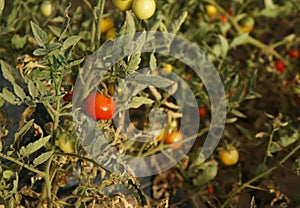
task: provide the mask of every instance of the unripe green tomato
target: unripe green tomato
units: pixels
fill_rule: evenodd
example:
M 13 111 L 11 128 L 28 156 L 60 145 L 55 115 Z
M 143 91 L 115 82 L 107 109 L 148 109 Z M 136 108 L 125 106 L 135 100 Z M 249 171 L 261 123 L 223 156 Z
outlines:
M 58 143 L 59 141 L 59 148 L 65 153 L 74 153 L 75 151 L 75 142 L 70 139 L 69 138 L 67 133 L 65 133 L 59 136 L 59 138 Z
M 112 2 L 116 8 L 120 10 L 120 11 L 124 11 L 129 10 L 131 9 L 133 0 L 112 0 Z
M 156 6 L 155 0 L 133 0 L 132 9 L 134 13 L 139 19 L 144 20 L 148 19 L 153 16 L 154 12 L 155 12 Z
M 251 17 L 249 16 L 245 16 L 247 17 L 242 18 L 239 22 L 241 30 L 246 33 L 247 32 L 251 32 L 253 29 L 255 24 L 255 20 Z
M 45 1 L 41 4 L 40 9 L 40 10 L 43 16 L 47 17 L 51 16 L 51 15 L 53 12 L 54 8 L 53 4 L 49 1 Z

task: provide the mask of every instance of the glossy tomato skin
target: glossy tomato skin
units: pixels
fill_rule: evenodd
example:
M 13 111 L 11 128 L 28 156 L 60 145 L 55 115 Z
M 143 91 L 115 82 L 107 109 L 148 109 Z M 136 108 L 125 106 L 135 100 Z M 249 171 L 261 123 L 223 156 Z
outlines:
M 108 18 L 103 18 L 101 22 L 101 32 L 104 33 L 108 32 L 108 31 L 114 27 L 114 22 L 111 18 L 107 17 Z
M 285 63 L 281 60 L 279 60 L 275 62 L 275 66 L 277 71 L 280 72 L 284 72 L 286 68 L 286 67 Z
M 47 17 L 51 16 L 52 13 L 54 8 L 52 7 L 54 7 L 52 3 L 49 1 L 45 1 L 41 4 L 40 9 L 40 10 L 43 16 Z
M 133 0 L 112 0 L 112 2 L 116 8 L 120 10 L 120 11 L 124 11 L 129 10 L 131 9 Z
M 206 116 L 207 112 L 205 107 L 204 106 L 200 106 L 198 109 L 198 113 L 201 118 L 202 116 L 202 118 Z
M 116 111 L 116 105 L 114 101 L 110 98 L 102 95 L 102 94 L 98 92 L 96 93 L 91 93 L 87 98 L 85 104 L 87 114 L 91 117 L 97 120 L 107 120 L 112 118 Z
M 239 159 L 239 155 L 238 150 L 233 147 L 231 147 L 227 149 L 221 149 L 219 152 L 219 156 L 220 160 L 223 164 L 227 166 L 231 166 L 235 165 L 238 161 Z
M 181 144 L 183 143 L 177 143 L 179 142 L 183 140 L 183 135 L 178 131 L 172 131 L 172 132 L 167 134 L 164 139 L 164 144 L 171 144 L 176 143 L 178 144 L 171 145 L 173 146 L 169 147 L 174 150 L 179 148 L 183 145 Z
M 205 4 L 205 7 L 207 14 L 210 18 L 214 17 L 218 10 L 217 9 L 214 5 L 207 4 L 206 6 Z
M 139 19 L 144 20 L 148 19 L 153 16 L 154 13 L 156 9 L 156 5 L 155 0 L 133 0 L 132 7 L 132 9 L 134 13 Z
M 59 138 L 58 142 L 59 144 L 59 148 L 65 153 L 74 153 L 75 151 L 75 142 L 68 138 L 68 134 L 65 133 L 65 134 L 60 135 Z
M 108 30 L 106 34 L 105 39 L 106 41 L 111 40 L 115 40 L 117 36 L 115 29 L 116 28 L 112 28 Z

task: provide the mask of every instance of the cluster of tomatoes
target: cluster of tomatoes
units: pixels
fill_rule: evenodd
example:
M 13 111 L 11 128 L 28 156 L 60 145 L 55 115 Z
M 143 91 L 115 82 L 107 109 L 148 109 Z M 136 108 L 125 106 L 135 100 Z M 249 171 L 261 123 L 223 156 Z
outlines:
M 148 19 L 154 15 L 156 8 L 156 4 L 155 0 L 112 0 L 112 1 L 116 8 L 122 11 L 132 10 L 133 12 L 139 19 L 144 20 Z
M 246 15 L 240 21 L 239 19 L 239 24 L 241 31 L 246 32 L 244 33 L 250 32 L 253 30 L 255 23 L 255 21 L 253 17 Z M 205 9 L 208 16 L 208 17 L 213 18 L 215 18 L 218 13 L 218 10 L 214 5 L 208 4 L 206 6 L 205 4 Z M 228 18 L 224 15 L 222 14 L 219 16 L 221 21 L 225 23 L 226 22 L 228 22 Z M 233 13 L 231 9 L 227 9 L 227 13 L 231 16 L 233 16 Z
M 109 17 L 104 17 L 106 18 L 102 18 L 101 23 L 101 33 L 104 33 L 105 35 L 105 40 L 114 39 L 116 39 L 116 31 L 114 27 L 114 23 L 113 19 Z
M 283 60 L 277 60 L 275 63 L 275 67 L 278 72 L 284 72 L 286 69 L 286 65 Z M 291 49 L 288 52 L 288 57 L 291 59 L 297 59 L 299 57 L 300 53 L 300 48 L 298 49 L 293 49 L 295 48 Z

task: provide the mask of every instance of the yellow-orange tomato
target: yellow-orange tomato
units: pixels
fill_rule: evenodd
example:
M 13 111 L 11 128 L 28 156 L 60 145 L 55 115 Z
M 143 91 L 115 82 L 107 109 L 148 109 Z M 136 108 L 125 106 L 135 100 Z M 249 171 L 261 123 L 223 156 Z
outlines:
M 170 144 L 177 143 L 173 145 L 169 148 L 173 149 L 177 149 L 181 147 L 182 145 L 182 143 L 180 143 L 183 139 L 183 135 L 178 131 L 172 131 L 172 132 L 167 134 L 164 139 L 164 144 Z
M 114 27 L 114 23 L 112 19 L 108 17 L 107 18 L 103 18 L 101 22 L 101 32 L 104 33 L 108 32 L 108 31 Z
M 219 152 L 219 156 L 220 160 L 224 165 L 228 166 L 232 166 L 236 164 L 238 162 L 239 158 L 239 153 L 235 147 L 230 146 L 228 149 L 221 149 Z
M 165 64 L 163 68 L 163 73 L 167 75 L 171 74 L 173 70 L 173 68 L 171 64 Z
M 217 12 L 217 8 L 213 5 L 208 4 L 206 5 L 205 6 L 205 7 L 207 14 L 210 18 L 214 17 Z
M 161 130 L 160 134 L 156 137 L 156 141 L 159 142 L 166 136 L 166 130 L 164 129 L 162 130 Z
M 255 23 L 254 19 L 252 17 L 248 16 L 247 16 L 243 18 L 239 21 L 239 22 L 241 30 L 246 33 L 249 32 L 251 32 L 253 30 Z
M 111 29 L 107 31 L 105 38 L 106 41 L 112 39 L 112 40 L 116 39 L 117 35 L 116 36 L 116 32 L 114 28 L 111 28 Z
M 131 10 L 129 9 L 131 9 L 133 0 L 112 0 L 112 2 L 116 8 L 117 8 L 121 11 Z

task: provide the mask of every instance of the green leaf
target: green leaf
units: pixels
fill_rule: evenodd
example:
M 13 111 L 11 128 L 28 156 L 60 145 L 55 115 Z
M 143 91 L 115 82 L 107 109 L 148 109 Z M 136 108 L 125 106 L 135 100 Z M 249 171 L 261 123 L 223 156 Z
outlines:
M 219 37 L 221 45 L 221 54 L 220 54 L 222 58 L 225 58 L 226 57 L 228 52 L 229 46 L 227 39 L 222 35 L 217 36 Z
M 251 140 L 255 139 L 254 138 L 251 132 L 247 129 L 238 124 L 236 124 L 237 129 L 248 139 Z
M 201 168 L 197 175 L 193 177 L 193 184 L 200 187 L 206 184 L 215 178 L 217 174 L 218 167 L 218 163 L 215 161 L 212 161 L 202 164 L 200 168 Z
M 284 147 L 286 147 L 294 143 L 298 140 L 299 140 L 300 136 L 300 133 L 298 132 L 294 132 L 291 136 L 287 135 L 282 136 L 280 137 L 280 141 L 278 143 Z
M 59 48 L 63 45 L 62 44 L 58 42 L 53 42 L 55 43 L 51 43 L 48 47 L 48 51 L 50 52 Z
M 18 77 L 14 69 L 9 65 L 3 61 L 1 59 L 1 67 L 4 78 L 7 80 L 13 85 L 15 84 Z
M 173 81 L 163 77 L 159 76 L 146 75 L 137 73 L 135 73 L 130 76 L 128 76 L 128 80 L 134 81 L 141 84 L 146 85 L 154 86 L 158 88 L 163 88 L 171 86 L 171 85 L 175 83 Z
M 6 180 L 11 178 L 14 174 L 15 173 L 11 170 L 5 170 L 3 173 L 3 178 L 6 179 Z
M 126 11 L 126 14 L 125 21 L 121 28 L 119 32 L 120 35 L 123 35 L 132 34 L 136 32 L 136 25 L 134 20 L 135 18 L 132 12 Z
M 38 90 L 35 85 L 33 81 L 31 80 L 29 80 L 28 83 L 28 90 L 31 97 L 34 98 L 38 97 L 39 93 L 38 94 Z
M 67 38 L 63 43 L 61 50 L 64 54 L 65 52 L 65 56 L 68 57 L 71 51 L 78 42 L 80 41 L 81 37 L 79 36 L 71 36 Z
M 23 102 L 26 98 L 27 97 L 25 92 L 24 91 L 18 84 L 14 84 L 13 86 L 14 90 L 14 92 Z
M 139 54 L 135 54 L 131 56 L 130 55 L 130 59 L 126 69 L 127 73 L 130 74 L 137 70 L 139 67 L 140 61 L 141 63 L 141 57 L 140 59 L 141 53 L 137 53 Z
M 255 203 L 255 197 L 253 196 L 251 200 L 250 208 L 257 208 L 256 204 Z
M 12 37 L 11 41 L 12 43 L 15 47 L 15 48 L 19 49 L 24 48 L 24 47 L 27 42 L 28 35 L 26 35 L 22 37 L 18 34 L 16 34 Z
M 179 30 L 182 25 L 185 21 L 188 15 L 188 12 L 186 11 L 184 11 L 180 16 L 179 18 L 172 22 L 171 27 L 171 31 L 170 29 L 171 33 L 172 33 L 176 34 Z
M 241 112 L 237 110 L 233 109 L 231 112 L 232 114 L 240 118 L 247 118 L 247 116 Z
M 243 44 L 243 42 L 244 44 L 249 35 L 248 33 L 244 33 L 244 34 L 238 36 L 234 38 L 232 42 L 231 42 L 229 46 L 230 48 L 234 48 L 238 46 Z
M 16 97 L 13 93 L 6 88 L 4 88 L 2 92 L 1 94 L 0 92 L 0 97 L 1 97 L 6 101 L 9 103 L 14 105 L 17 104 Z
M 42 30 L 38 25 L 31 21 L 31 27 L 34 37 L 37 42 L 37 44 L 41 47 L 45 48 L 47 43 L 48 43 L 48 37 L 45 31 Z
M 263 16 L 273 18 L 278 17 L 282 11 L 280 7 L 276 5 L 275 4 L 274 8 L 266 8 L 262 10 L 261 10 L 260 14 Z
M 0 14 L 1 14 L 5 7 L 5 0 L 0 0 Z
M 282 149 L 281 145 L 279 143 L 272 141 L 272 143 L 271 143 L 269 148 L 268 151 L 269 153 L 273 153 L 281 151 Z
M 43 56 L 47 54 L 47 50 L 43 48 L 39 48 L 35 50 L 34 49 L 33 54 L 35 56 Z
M 144 97 L 134 97 L 131 101 L 128 106 L 129 109 L 133 108 L 136 109 L 143 105 L 148 105 L 153 103 L 154 101 L 151 99 Z
M 80 65 L 85 59 L 86 58 L 82 58 L 82 59 L 75 60 L 68 63 L 68 67 L 70 68 L 74 66 Z
M 149 65 L 151 69 L 156 69 L 157 67 L 157 62 L 154 52 L 152 54 L 151 52 Z
M 33 165 L 36 166 L 37 166 L 45 162 L 53 155 L 54 151 L 54 150 L 50 151 L 49 151 L 42 154 L 33 160 Z
M 31 128 L 33 124 L 34 120 L 33 118 L 32 120 L 31 120 L 24 125 L 18 132 L 16 132 L 14 136 L 15 140 L 17 140 L 23 137 Z
M 34 142 L 30 143 L 25 147 L 21 147 L 20 151 L 20 155 L 24 157 L 28 156 L 33 153 L 40 149 L 41 148 L 46 145 L 46 144 L 49 140 L 51 137 L 51 135 L 48 135 L 50 136 L 40 138 L 40 139 Z

